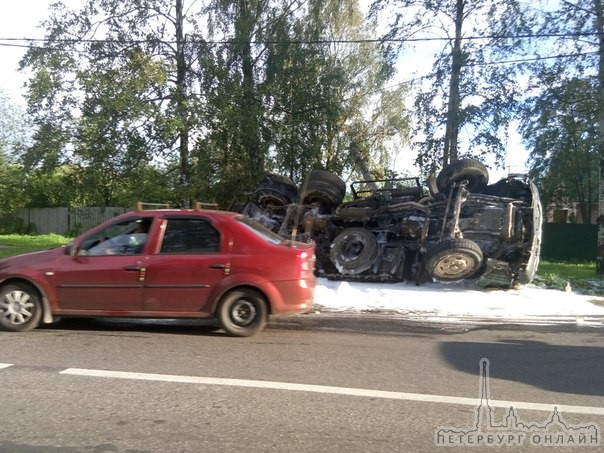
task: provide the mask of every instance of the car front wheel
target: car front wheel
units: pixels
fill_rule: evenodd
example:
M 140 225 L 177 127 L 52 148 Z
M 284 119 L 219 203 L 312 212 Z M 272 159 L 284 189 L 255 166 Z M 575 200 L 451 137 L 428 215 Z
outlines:
M 36 328 L 40 321 L 42 314 L 42 307 L 39 295 L 30 285 L 16 283 L 3 286 L 0 290 L 0 327 L 4 330 L 17 332 L 30 330 Z
M 478 244 L 470 240 L 461 238 L 454 238 L 437 243 L 428 249 L 424 258 L 425 267 L 429 275 L 436 280 L 446 282 L 451 282 L 460 281 L 466 278 L 474 276 L 482 266 L 483 256 L 482 252 Z
M 265 299 L 258 292 L 248 289 L 241 289 L 232 291 L 226 294 L 220 304 L 218 312 L 218 317 L 222 327 L 228 334 L 241 337 L 249 337 L 263 330 L 266 324 L 268 315 L 267 305 Z

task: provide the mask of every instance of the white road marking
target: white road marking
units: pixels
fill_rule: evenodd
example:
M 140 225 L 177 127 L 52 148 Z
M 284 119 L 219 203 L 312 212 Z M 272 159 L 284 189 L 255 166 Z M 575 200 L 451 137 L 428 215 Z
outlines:
M 142 373 L 73 368 L 69 368 L 60 372 L 60 374 L 96 377 L 168 382 L 230 386 L 318 393 L 399 400 L 464 405 L 478 407 L 481 402 L 479 398 L 472 398 L 400 392 L 353 388 L 268 381 L 207 377 Z M 498 400 L 488 400 L 489 406 L 551 412 L 556 408 L 562 413 L 568 413 L 598 415 L 604 415 L 604 407 L 598 407 L 548 404 Z
M 8 368 L 9 367 L 14 365 L 12 364 L 0 363 L 0 369 Z

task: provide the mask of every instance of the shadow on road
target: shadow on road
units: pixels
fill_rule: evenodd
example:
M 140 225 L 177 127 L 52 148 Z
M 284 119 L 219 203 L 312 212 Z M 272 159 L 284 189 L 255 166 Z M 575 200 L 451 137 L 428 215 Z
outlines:
M 111 332 L 136 332 L 193 335 L 222 336 L 228 336 L 215 321 L 203 319 L 188 320 L 182 319 L 147 319 L 125 318 L 64 318 L 51 324 L 42 324 L 38 329 L 61 331 L 93 331 L 100 332 L 104 331 Z
M 510 340 L 497 343 L 443 342 L 440 347 L 442 355 L 454 368 L 476 376 L 479 371 L 479 363 L 482 358 L 488 358 L 490 362 L 490 377 L 528 384 L 545 390 L 562 393 L 600 396 L 604 396 L 604 346 L 589 346 L 555 345 L 543 342 L 523 340 Z

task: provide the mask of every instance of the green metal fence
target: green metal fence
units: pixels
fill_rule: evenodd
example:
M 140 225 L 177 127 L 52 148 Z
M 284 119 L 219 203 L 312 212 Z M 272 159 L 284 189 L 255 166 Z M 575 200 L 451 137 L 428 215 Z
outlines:
M 541 259 L 553 261 L 578 262 L 595 261 L 597 254 L 597 234 L 598 226 L 589 224 L 543 223 L 542 238 Z

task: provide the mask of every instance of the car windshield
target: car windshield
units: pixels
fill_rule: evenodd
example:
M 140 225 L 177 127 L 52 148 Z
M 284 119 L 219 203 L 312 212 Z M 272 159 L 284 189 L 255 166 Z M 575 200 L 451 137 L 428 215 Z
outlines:
M 283 238 L 262 225 L 256 221 L 248 217 L 244 216 L 238 216 L 234 218 L 254 233 L 266 241 L 270 243 L 277 244 L 284 242 Z
M 113 224 L 84 240 L 81 244 L 77 254 L 91 256 L 120 255 L 128 255 L 142 253 L 147 237 L 147 233 L 152 222 L 152 218 L 131 218 L 121 222 Z

